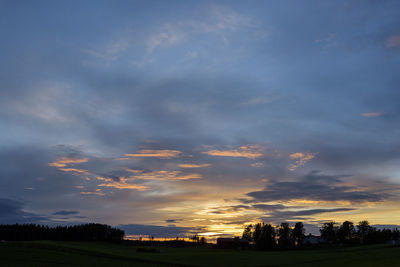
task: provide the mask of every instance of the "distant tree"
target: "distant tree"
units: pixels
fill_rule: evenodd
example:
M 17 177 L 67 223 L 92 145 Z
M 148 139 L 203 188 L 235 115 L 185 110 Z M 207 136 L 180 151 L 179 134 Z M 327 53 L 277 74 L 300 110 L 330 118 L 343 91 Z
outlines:
M 257 248 L 266 250 L 267 249 L 272 249 L 276 248 L 276 235 L 275 228 L 270 224 L 266 224 L 262 226 L 261 234 L 256 242 L 256 246 Z
M 253 235 L 252 239 L 256 244 L 259 239 L 262 233 L 263 228 L 264 224 L 265 223 L 260 224 L 262 223 L 257 223 L 254 227 Z
M 297 222 L 292 230 L 292 239 L 295 245 L 297 246 L 301 245 L 304 239 L 305 233 L 305 231 L 304 226 L 302 222 Z
M 279 247 L 284 248 L 288 248 L 292 247 L 291 232 L 291 230 L 289 224 L 290 223 L 282 222 L 278 229 L 278 243 Z
M 243 232 L 242 237 L 243 239 L 247 239 L 248 241 L 252 241 L 253 239 L 253 226 L 251 225 L 247 225 L 249 226 L 246 226 Z
M 191 239 L 192 240 L 198 243 L 200 242 L 200 237 L 196 234 L 192 236 Z
M 320 228 L 321 237 L 325 239 L 328 243 L 333 244 L 337 242 L 337 237 L 338 227 L 335 222 L 326 222 L 328 223 L 324 223 L 321 229 Z
M 341 243 L 346 244 L 352 243 L 355 237 L 355 230 L 354 223 L 350 221 L 344 221 L 340 227 L 339 228 L 337 234 L 338 239 Z
M 360 221 L 357 226 L 359 238 L 360 238 L 360 243 L 362 244 L 366 244 L 370 242 L 369 238 L 375 229 L 374 228 L 370 226 L 368 221 L 364 220 L 365 221 Z

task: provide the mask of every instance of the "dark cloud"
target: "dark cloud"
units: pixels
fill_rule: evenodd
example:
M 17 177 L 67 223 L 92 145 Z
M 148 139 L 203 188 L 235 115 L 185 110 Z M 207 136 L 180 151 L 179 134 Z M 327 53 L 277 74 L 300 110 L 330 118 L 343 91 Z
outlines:
M 174 223 L 183 221 L 183 219 L 168 219 L 166 220 L 165 221 L 165 222 L 170 223 Z
M 261 210 L 275 210 L 286 209 L 287 207 L 287 206 L 280 204 L 275 205 L 273 204 L 255 204 L 251 206 L 253 207 L 253 208 Z
M 0 223 L 6 224 L 23 223 L 39 223 L 48 222 L 49 218 L 45 216 L 39 215 L 33 213 L 27 212 L 23 209 L 24 205 L 22 202 L 10 199 L 4 198 L 0 198 Z
M 291 221 L 296 220 L 301 221 L 309 219 L 313 215 L 326 213 L 345 212 L 355 210 L 354 208 L 334 208 L 332 209 L 312 209 L 308 210 L 286 211 L 279 211 L 277 210 L 273 211 L 267 215 L 266 216 L 262 216 L 262 220 L 268 222 L 279 223 L 285 221 Z
M 63 210 L 59 211 L 52 213 L 52 215 L 74 215 L 79 214 L 79 211 L 66 210 Z
M 270 182 L 264 190 L 247 193 L 248 196 L 252 197 L 255 201 L 262 202 L 274 201 L 281 200 L 302 199 L 329 201 L 340 201 L 342 200 L 354 202 L 374 202 L 382 200 L 388 197 L 387 194 L 370 188 L 369 191 L 360 191 L 359 187 L 353 186 L 341 185 L 343 178 L 350 176 L 346 175 L 324 175 L 319 172 L 313 171 L 297 180 L 285 182 L 274 181 Z

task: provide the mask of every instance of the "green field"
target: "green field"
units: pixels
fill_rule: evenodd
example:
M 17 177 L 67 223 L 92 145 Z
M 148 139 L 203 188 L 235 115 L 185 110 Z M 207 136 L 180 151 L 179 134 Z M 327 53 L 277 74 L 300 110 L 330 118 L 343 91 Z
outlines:
M 400 266 L 400 246 L 381 245 L 347 248 L 321 249 L 294 251 L 278 251 L 272 252 L 224 250 L 207 247 L 172 248 L 159 248 L 160 253 L 136 252 L 136 247 L 124 245 L 105 243 L 36 241 L 38 242 L 6 242 L 0 243 L 0 266 L 131 266 L 341 266 Z

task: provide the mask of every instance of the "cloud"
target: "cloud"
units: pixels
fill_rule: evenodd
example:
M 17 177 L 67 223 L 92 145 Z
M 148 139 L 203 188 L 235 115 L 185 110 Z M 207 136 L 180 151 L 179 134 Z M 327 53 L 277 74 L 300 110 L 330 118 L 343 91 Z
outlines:
M 258 158 L 263 156 L 262 150 L 264 149 L 260 146 L 256 145 L 245 145 L 247 146 L 242 146 L 237 149 L 219 150 L 215 149 L 203 152 L 201 153 L 213 156 L 228 157 L 240 157 L 253 159 Z
M 76 164 L 88 162 L 88 158 L 80 158 L 66 157 L 62 157 L 53 162 L 48 164 L 49 166 L 58 167 L 65 167 L 70 164 Z
M 212 164 L 179 164 L 178 166 L 181 168 L 203 168 L 208 167 Z
M 129 179 L 133 179 L 152 180 L 187 180 L 196 179 L 200 179 L 203 177 L 199 174 L 195 173 L 183 173 L 179 171 L 175 171 L 159 170 L 160 171 L 142 172 L 138 173 L 134 175 L 129 176 Z
M 366 113 L 362 113 L 360 114 L 364 117 L 370 118 L 379 117 L 385 115 L 385 113 L 383 112 L 368 112 Z
M 182 219 L 169 219 L 165 220 L 165 222 L 170 223 L 174 223 L 179 222 L 184 220 Z
M 264 190 L 247 193 L 247 196 L 251 197 L 257 202 L 280 201 L 288 201 L 297 199 L 323 201 L 339 201 L 362 202 L 374 202 L 382 200 L 388 197 L 387 194 L 372 188 L 368 190 L 361 190 L 360 186 L 343 185 L 342 179 L 349 176 L 347 175 L 324 175 L 318 172 L 313 171 L 296 181 L 274 181 L 269 183 Z
M 265 221 L 277 223 L 284 221 L 293 220 L 304 220 L 308 219 L 309 216 L 318 214 L 327 213 L 344 212 L 356 210 L 353 208 L 333 208 L 331 209 L 311 209 L 305 210 L 289 211 L 285 211 L 275 210 L 268 214 L 269 215 L 262 216 L 262 220 Z
M 74 215 L 79 214 L 79 211 L 69 210 L 63 210 L 59 211 L 52 213 L 52 215 Z
M 273 101 L 272 100 L 272 99 L 268 97 L 256 97 L 258 98 L 253 98 L 241 103 L 240 105 L 245 106 L 250 106 L 263 104 L 267 104 Z
M 90 172 L 86 170 L 82 169 L 74 168 L 60 168 L 58 169 L 64 172 L 70 172 L 77 175 L 83 174 L 84 175 L 90 175 Z
M 254 167 L 260 167 L 264 166 L 264 163 L 262 162 L 255 162 L 257 163 L 252 163 L 251 166 Z
M 0 198 L 0 223 L 6 224 L 23 223 L 33 223 L 48 222 L 49 218 L 47 217 L 24 211 L 23 207 L 24 203 L 16 200 L 5 198 Z
M 181 28 L 176 25 L 170 24 L 166 24 L 159 32 L 148 37 L 146 44 L 148 51 L 152 52 L 155 48 L 160 47 L 168 47 L 179 44 L 180 43 L 184 40 L 186 39 L 186 34 Z
M 231 8 L 224 6 L 214 6 L 209 9 L 208 16 L 200 20 L 185 20 L 174 23 L 166 23 L 154 33 L 147 37 L 146 44 L 147 50 L 151 52 L 158 47 L 166 48 L 177 45 L 183 42 L 197 34 L 202 34 L 211 33 L 218 34 L 226 45 L 228 41 L 226 34 L 238 31 L 240 28 L 253 25 L 249 17 L 241 15 L 235 12 Z
M 103 187 L 108 187 L 120 189 L 130 189 L 134 190 L 143 191 L 148 190 L 148 187 L 143 185 L 133 184 L 129 183 L 128 180 L 129 182 L 128 178 L 122 177 L 120 177 L 118 182 L 111 179 L 106 179 L 106 182 L 104 183 L 99 184 L 96 186 Z
M 317 153 L 308 153 L 310 152 L 305 153 L 297 152 L 298 153 L 294 153 L 290 154 L 290 158 L 296 160 L 296 161 L 289 166 L 289 170 L 292 171 L 296 170 L 299 167 L 303 166 L 309 161 L 313 159 Z
M 391 36 L 387 39 L 387 47 L 393 48 L 396 47 L 400 47 L 400 34 L 395 34 Z
M 176 158 L 181 156 L 182 154 L 182 152 L 177 150 L 139 150 L 138 153 L 134 154 L 125 154 L 126 157 L 150 157 L 167 159 L 172 158 Z
M 269 210 L 267 211 L 279 209 L 284 209 L 288 208 L 287 206 L 280 204 L 256 204 L 252 205 L 253 208 L 261 210 Z

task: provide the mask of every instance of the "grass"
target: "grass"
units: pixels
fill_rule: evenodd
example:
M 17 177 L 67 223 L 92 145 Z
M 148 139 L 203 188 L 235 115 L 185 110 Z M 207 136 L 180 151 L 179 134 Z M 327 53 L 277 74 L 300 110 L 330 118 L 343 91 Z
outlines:
M 36 241 L 34 242 L 10 242 L 0 243 L 0 266 L 308 266 L 361 266 L 365 267 L 372 266 L 400 266 L 400 246 L 381 245 L 345 248 L 318 249 L 293 251 L 242 251 L 215 249 L 207 247 L 169 248 L 157 248 L 161 253 L 144 253 L 136 252 L 136 247 L 124 245 L 105 243 Z

